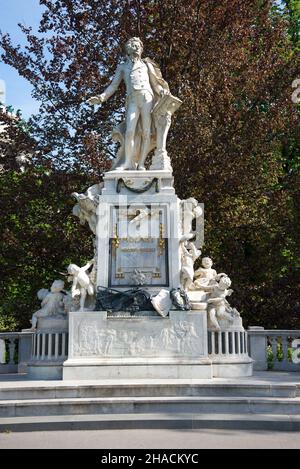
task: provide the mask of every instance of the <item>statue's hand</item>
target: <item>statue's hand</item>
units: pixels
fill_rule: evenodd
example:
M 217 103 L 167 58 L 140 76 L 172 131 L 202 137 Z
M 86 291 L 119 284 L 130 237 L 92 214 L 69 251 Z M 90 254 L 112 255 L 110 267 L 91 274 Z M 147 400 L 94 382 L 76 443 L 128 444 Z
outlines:
M 170 93 L 170 91 L 166 90 L 168 89 L 162 88 L 160 92 L 160 96 L 162 97 L 166 95 L 169 95 Z
M 80 289 L 74 289 L 72 292 L 72 298 L 76 298 L 75 297 L 80 295 L 81 294 Z
M 103 103 L 105 99 L 104 100 L 104 95 L 102 94 L 98 96 L 94 96 L 90 98 L 86 101 L 88 105 L 89 104 L 94 105 L 96 104 L 100 104 Z

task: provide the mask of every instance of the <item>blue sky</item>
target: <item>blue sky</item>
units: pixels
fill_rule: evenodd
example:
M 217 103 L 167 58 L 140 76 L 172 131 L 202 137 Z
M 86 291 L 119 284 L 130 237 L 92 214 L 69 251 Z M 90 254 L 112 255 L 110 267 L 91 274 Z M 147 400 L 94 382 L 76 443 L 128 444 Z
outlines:
M 42 12 L 42 8 L 39 4 L 39 0 L 0 0 L 0 31 L 10 33 L 14 44 L 25 44 L 24 37 L 17 25 L 21 23 L 27 26 L 32 26 L 35 31 L 38 27 Z M 11 105 L 16 109 L 21 109 L 23 116 L 27 118 L 38 110 L 38 104 L 31 96 L 31 87 L 26 80 L 19 76 L 17 72 L 11 67 L 0 61 L 0 79 L 5 81 L 6 87 L 6 104 Z

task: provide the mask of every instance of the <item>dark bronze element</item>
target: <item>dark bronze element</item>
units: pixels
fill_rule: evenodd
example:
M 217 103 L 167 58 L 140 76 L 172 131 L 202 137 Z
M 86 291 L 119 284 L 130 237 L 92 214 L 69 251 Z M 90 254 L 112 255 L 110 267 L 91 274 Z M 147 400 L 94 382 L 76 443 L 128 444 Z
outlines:
M 133 313 L 141 311 L 145 311 L 154 310 L 150 298 L 150 294 L 146 291 L 139 288 L 135 288 L 125 291 L 120 291 L 104 287 L 98 286 L 97 291 L 95 311 L 122 312 L 128 312 Z
M 183 289 L 178 288 L 176 289 L 172 289 L 170 293 L 170 297 L 174 306 L 175 306 L 177 310 L 181 310 L 186 311 L 191 310 L 191 305 L 189 301 L 188 297 L 186 293 Z

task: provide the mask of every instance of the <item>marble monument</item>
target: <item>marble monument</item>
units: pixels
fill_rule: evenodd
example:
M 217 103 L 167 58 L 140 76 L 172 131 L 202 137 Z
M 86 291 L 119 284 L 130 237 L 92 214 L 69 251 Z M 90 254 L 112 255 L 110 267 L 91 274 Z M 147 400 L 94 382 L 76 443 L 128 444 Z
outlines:
M 112 131 L 112 138 L 119 142 L 119 148 L 111 170 L 103 174 L 103 180 L 87 189 L 85 193 L 72 193 L 76 203 L 72 212 L 92 233 L 94 250 L 83 267 L 71 263 L 67 269 L 67 280 L 72 283 L 71 290 L 63 292 L 63 284 L 57 291 L 46 294 L 41 310 L 33 315 L 33 328 L 47 313 L 47 303 L 54 304 L 48 315 L 63 308 L 68 318 L 69 337 L 68 356 L 63 365 L 62 379 L 209 378 L 216 376 L 244 376 L 252 373 L 252 362 L 247 353 L 247 340 L 240 315 L 226 300 L 232 294 L 230 278 L 224 273 L 219 274 L 212 267 L 212 260 L 205 256 L 201 259 L 201 235 L 199 227 L 203 227 L 204 207 L 193 198 L 180 200 L 174 190 L 171 161 L 166 149 L 167 137 L 173 115 L 182 102 L 173 96 L 157 65 L 150 58 L 142 58 L 143 44 L 139 38 L 131 38 L 125 45 L 125 56 L 118 66 L 111 83 L 100 95 L 91 97 L 88 101 L 90 105 L 105 103 L 124 80 L 126 89 L 126 119 Z M 148 168 L 144 165 L 151 151 L 153 156 Z

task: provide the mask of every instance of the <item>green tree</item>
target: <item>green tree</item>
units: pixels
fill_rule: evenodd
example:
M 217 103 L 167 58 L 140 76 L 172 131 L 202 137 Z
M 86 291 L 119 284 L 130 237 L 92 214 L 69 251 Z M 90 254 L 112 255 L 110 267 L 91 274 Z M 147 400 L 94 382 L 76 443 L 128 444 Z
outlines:
M 45 9 L 38 35 L 29 28 L 22 27 L 29 43 L 26 50 L 13 46 L 9 35 L 2 35 L 3 60 L 15 68 L 34 85 L 34 97 L 41 101 L 40 111 L 31 121 L 32 132 L 44 157 L 43 166 L 57 171 L 85 173 L 87 177 L 99 179 L 116 150 L 109 137 L 109 130 L 121 119 L 124 103 L 121 92 L 94 112 L 84 102 L 86 98 L 102 91 L 109 82 L 125 41 L 130 36 L 140 36 L 145 43 L 145 53 L 157 61 L 174 94 L 184 100 L 171 129 L 168 148 L 173 163 L 176 189 L 181 198 L 192 196 L 205 203 L 206 220 L 204 253 L 209 254 L 216 260 L 218 270 L 226 270 L 231 277 L 236 294 L 233 299 L 248 323 L 258 323 L 272 327 L 299 327 L 299 307 L 295 294 L 299 281 L 299 242 L 295 226 L 300 220 L 296 205 L 299 200 L 299 181 L 297 172 L 288 167 L 289 156 L 283 154 L 284 142 L 297 142 L 298 112 L 291 98 L 293 80 L 300 77 L 299 53 L 286 33 L 291 30 L 284 16 L 272 14 L 275 2 L 264 0 L 205 0 L 201 2 L 182 0 L 148 1 L 40 0 Z M 291 156 L 293 166 L 297 159 Z

